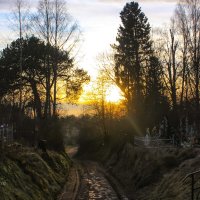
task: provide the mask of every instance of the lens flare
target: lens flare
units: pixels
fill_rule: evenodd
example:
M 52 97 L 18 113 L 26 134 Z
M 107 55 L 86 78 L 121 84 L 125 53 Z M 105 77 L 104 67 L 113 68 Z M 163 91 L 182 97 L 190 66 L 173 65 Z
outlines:
M 106 91 L 106 101 L 109 102 L 114 103 L 118 103 L 123 100 L 122 92 L 120 90 L 117 86 L 113 85 L 111 85 Z

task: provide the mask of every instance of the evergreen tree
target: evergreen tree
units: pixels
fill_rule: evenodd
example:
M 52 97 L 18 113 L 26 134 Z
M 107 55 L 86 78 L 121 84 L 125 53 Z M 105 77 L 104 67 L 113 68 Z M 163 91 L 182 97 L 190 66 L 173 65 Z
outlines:
M 163 83 L 162 79 L 163 75 L 163 71 L 162 66 L 158 58 L 157 57 L 152 55 L 149 60 L 149 65 L 147 66 L 146 73 L 146 83 L 145 102 L 145 108 L 146 112 L 145 117 L 146 125 L 149 127 L 154 128 L 152 127 L 156 125 L 154 124 L 158 124 L 164 113 L 166 113 L 169 108 L 168 105 L 167 99 L 164 94 L 165 89 Z
M 150 39 L 150 26 L 147 18 L 139 6 L 138 2 L 131 2 L 126 4 L 123 10 L 120 14 L 121 19 L 122 23 L 118 29 L 117 42 L 113 47 L 116 51 L 115 56 L 116 67 L 115 68 L 115 72 L 117 83 L 124 93 L 127 99 L 127 106 L 129 114 L 139 120 L 144 116 L 144 104 L 145 82 L 145 73 L 150 57 L 152 54 L 152 42 Z

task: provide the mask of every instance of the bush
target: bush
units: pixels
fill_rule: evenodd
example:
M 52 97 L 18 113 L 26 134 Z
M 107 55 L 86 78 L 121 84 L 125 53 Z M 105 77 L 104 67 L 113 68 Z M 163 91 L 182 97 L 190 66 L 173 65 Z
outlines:
M 103 145 L 103 136 L 100 131 L 95 127 L 97 126 L 88 125 L 90 124 L 86 124 L 80 128 L 80 132 L 79 139 L 78 144 L 79 142 L 79 153 L 83 154 L 87 153 L 89 154 L 97 152 L 100 146 Z
M 41 122 L 40 132 L 39 135 L 38 139 L 41 140 L 46 140 L 47 142 L 47 148 L 50 149 L 57 151 L 64 151 L 64 137 L 62 131 L 62 126 L 60 121 L 58 120 L 60 119 L 48 119 L 50 120 L 45 120 Z

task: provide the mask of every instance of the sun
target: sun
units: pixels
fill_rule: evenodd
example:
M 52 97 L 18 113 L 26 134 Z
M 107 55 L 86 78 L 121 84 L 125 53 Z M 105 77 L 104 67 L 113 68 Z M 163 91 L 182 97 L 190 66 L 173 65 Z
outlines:
M 110 85 L 106 91 L 106 101 L 109 102 L 114 103 L 118 103 L 122 101 L 123 100 L 123 96 L 121 91 L 118 87 L 114 85 Z
M 121 103 L 124 99 L 123 93 L 121 91 L 116 85 L 108 83 L 105 83 L 102 95 L 101 87 L 95 82 L 90 82 L 89 84 L 85 85 L 84 84 L 83 92 L 79 99 L 79 104 L 85 105 L 90 104 L 94 101 L 100 102 L 102 100 L 102 96 L 103 94 L 104 101 L 107 103 L 112 103 L 117 104 Z

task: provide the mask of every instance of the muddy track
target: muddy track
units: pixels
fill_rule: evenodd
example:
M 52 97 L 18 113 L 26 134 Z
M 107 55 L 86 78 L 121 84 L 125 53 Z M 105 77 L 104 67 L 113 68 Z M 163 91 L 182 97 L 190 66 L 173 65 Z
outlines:
M 85 161 L 83 162 L 79 162 L 79 171 L 81 178 L 80 184 L 78 192 L 76 196 L 76 200 L 96 200 L 94 199 L 103 200 L 127 200 L 120 187 L 113 177 L 106 173 L 104 169 L 100 167 L 97 163 L 89 161 Z
M 78 166 L 75 164 L 74 163 L 70 170 L 69 174 L 68 179 L 61 193 L 57 198 L 57 200 L 76 200 L 78 194 L 80 183 L 80 177 L 78 169 Z
M 68 180 L 63 189 L 61 193 L 58 197 L 57 200 L 128 200 L 124 194 L 123 191 L 117 181 L 104 170 L 102 166 L 101 168 L 98 163 L 93 162 L 89 161 L 74 161 L 74 163 L 70 170 Z

